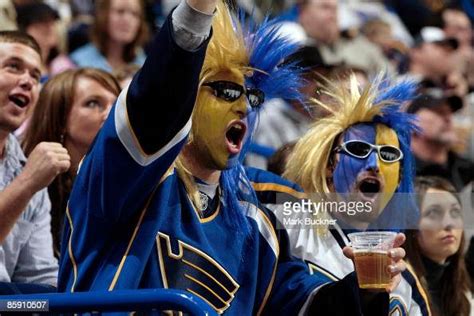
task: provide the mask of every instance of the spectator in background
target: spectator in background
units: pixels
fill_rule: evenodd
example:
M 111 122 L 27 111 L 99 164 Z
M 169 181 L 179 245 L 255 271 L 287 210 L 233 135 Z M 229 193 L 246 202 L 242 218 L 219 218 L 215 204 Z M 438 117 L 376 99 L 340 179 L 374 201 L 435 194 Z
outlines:
M 408 52 L 408 47 L 402 42 L 394 38 L 390 24 L 380 19 L 371 19 L 364 24 L 361 29 L 362 33 L 366 36 L 368 40 L 380 47 L 383 52 L 385 56 L 392 64 L 394 69 L 398 69 L 400 64 L 405 57 Z
M 407 232 L 406 248 L 408 261 L 413 267 L 423 286 L 428 290 L 430 304 L 434 316 L 470 316 L 472 294 L 470 288 L 470 283 L 464 260 L 464 243 L 463 218 L 461 201 L 454 187 L 447 180 L 436 177 L 421 177 L 416 179 L 415 184 L 419 208 L 421 212 L 419 224 L 419 230 L 412 230 Z
M 142 47 L 148 36 L 148 29 L 146 21 L 144 19 L 144 4 L 143 0 L 101 0 L 96 2 L 95 20 L 91 32 L 92 43 L 86 45 L 78 49 L 71 54 L 71 58 L 76 65 L 80 67 L 92 67 L 101 69 L 110 72 L 116 71 L 130 64 L 142 65 L 145 59 L 145 57 Z
M 285 144 L 296 140 L 306 132 L 314 118 L 324 116 L 323 111 L 315 112 L 320 108 L 307 108 L 299 101 L 293 101 L 289 102 L 282 99 L 273 99 L 268 102 L 260 113 L 258 126 L 252 139 L 251 152 L 247 156 L 246 161 L 247 165 L 263 169 L 267 169 L 267 159 L 280 147 Z M 304 74 L 305 84 L 301 89 L 306 96 L 310 98 L 320 98 L 319 89 L 320 82 L 323 76 L 328 76 L 331 70 L 335 66 L 325 63 L 317 48 L 313 46 L 304 46 L 287 59 L 285 63 L 292 63 L 297 62 L 300 67 L 309 70 Z
M 42 54 L 42 59 L 47 68 L 47 73 L 54 59 L 60 55 L 60 48 L 59 50 L 60 38 L 59 31 L 57 23 L 59 16 L 55 10 L 43 2 L 36 1 L 29 4 L 25 4 L 17 7 L 17 21 L 19 30 L 24 32 L 32 36 L 37 41 L 40 46 Z M 72 66 L 69 62 L 70 67 Z
M 40 48 L 32 37 L 20 32 L 3 30 L 0 34 L 0 226 L 0 282 L 38 283 L 56 285 L 58 268 L 57 263 L 53 255 L 50 220 L 50 202 L 46 188 L 58 174 L 67 170 L 70 165 L 70 158 L 65 148 L 59 143 L 43 142 L 37 145 L 26 159 L 17 140 L 12 133 L 25 121 L 28 110 L 36 104 L 38 98 L 42 65 Z M 0 293 L 4 293 L 4 287 L 0 285 Z M 23 291 L 14 288 L 13 292 Z
M 309 45 L 316 45 L 320 50 L 322 57 L 329 63 L 344 63 L 350 67 L 362 69 L 370 75 L 383 70 L 391 70 L 390 64 L 380 49 L 361 34 L 346 32 L 341 33 L 338 17 L 338 4 L 337 0 L 298 0 L 296 4 L 297 8 L 297 14 L 296 21 L 289 21 L 283 22 L 283 27 L 281 32 L 292 40 Z
M 459 50 L 463 52 L 472 50 L 473 38 L 473 34 L 472 25 L 469 19 L 465 12 L 458 8 L 446 8 L 442 13 L 443 29 L 447 37 L 454 38 L 458 40 L 459 46 Z
M 406 71 L 408 75 L 419 81 L 425 80 L 429 80 L 442 87 L 448 85 L 448 78 L 456 73 L 456 63 L 455 52 L 458 47 L 458 41 L 453 38 L 448 38 L 440 28 L 432 27 L 424 27 L 416 39 L 415 46 L 410 50 L 408 63 Z
M 55 254 L 59 254 L 62 227 L 66 206 L 79 163 L 82 158 L 86 153 L 88 149 L 107 116 L 113 103 L 118 96 L 120 88 L 116 80 L 109 74 L 99 69 L 87 68 L 82 68 L 75 70 L 69 70 L 54 77 L 45 84 L 40 94 L 38 103 L 32 115 L 28 130 L 26 132 L 23 142 L 24 151 L 27 156 L 32 152 L 36 145 L 42 142 L 54 142 L 61 143 L 67 150 L 71 158 L 71 167 L 68 172 L 60 175 L 49 185 L 48 190 L 52 205 L 51 209 L 53 238 Z
M 470 87 L 474 87 L 474 60 L 473 39 L 473 33 L 471 21 L 465 12 L 458 8 L 454 7 L 450 8 L 448 6 L 442 13 L 443 29 L 447 37 L 451 37 L 457 39 L 459 46 L 456 55 L 460 69 L 466 77 Z
M 451 150 L 454 144 L 459 141 L 458 137 L 454 131 L 452 119 L 453 113 L 461 109 L 463 105 L 462 100 L 455 96 L 447 97 L 441 89 L 437 88 L 425 89 L 424 94 L 413 101 L 407 108 L 407 112 L 417 114 L 420 131 L 413 134 L 412 139 L 412 150 L 416 159 L 416 163 L 417 175 L 439 176 L 448 179 L 455 186 L 457 190 L 461 190 L 467 185 L 474 180 L 474 163 L 466 159 L 459 156 Z

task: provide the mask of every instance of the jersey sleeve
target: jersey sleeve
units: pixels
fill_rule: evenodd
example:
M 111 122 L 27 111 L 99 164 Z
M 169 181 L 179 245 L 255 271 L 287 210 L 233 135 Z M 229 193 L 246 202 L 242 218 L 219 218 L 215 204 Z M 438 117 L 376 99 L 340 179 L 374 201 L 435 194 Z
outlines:
M 395 311 L 400 315 L 415 315 L 431 316 L 432 314 L 427 293 L 416 275 L 409 264 L 406 270 L 402 272 L 402 280 L 397 290 L 403 291 L 411 293 L 411 300 L 406 303 L 406 298 L 408 294 L 402 296 L 391 300 L 390 308 L 393 315 L 396 315 Z
M 129 217 L 144 206 L 146 200 L 172 165 L 185 143 L 191 127 L 191 116 L 195 102 L 201 68 L 204 60 L 208 39 L 196 51 L 186 51 L 177 45 L 173 36 L 171 15 L 155 39 L 146 62 L 127 88 L 122 91 L 111 112 L 81 165 L 69 202 L 69 208 L 73 213 L 75 208 L 85 210 L 95 216 L 112 221 L 127 221 Z

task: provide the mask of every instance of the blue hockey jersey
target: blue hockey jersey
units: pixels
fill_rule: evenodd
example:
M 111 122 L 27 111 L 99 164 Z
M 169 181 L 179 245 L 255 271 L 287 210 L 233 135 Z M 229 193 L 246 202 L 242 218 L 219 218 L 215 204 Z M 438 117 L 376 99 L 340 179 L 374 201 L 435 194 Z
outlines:
M 58 290 L 69 292 L 148 288 L 172 288 L 186 290 L 204 299 L 219 313 L 234 315 L 269 314 L 274 313 L 289 315 L 297 313 L 307 307 L 330 308 L 329 300 L 323 299 L 336 291 L 347 297 L 349 307 L 354 315 L 360 315 L 353 279 L 322 287 L 327 281 L 317 277 L 310 277 L 306 263 L 290 256 L 287 232 L 275 230 L 275 217 L 260 206 L 241 201 L 248 211 L 247 218 L 251 227 L 251 235 L 245 236 L 226 225 L 222 218 L 226 209 L 222 204 L 211 214 L 201 217 L 194 208 L 180 179 L 174 169 L 173 163 L 186 141 L 191 125 L 191 117 L 207 42 L 194 52 L 185 51 L 175 44 L 170 18 L 153 44 L 150 56 L 129 87 L 122 92 L 88 153 L 81 164 L 68 204 L 61 254 Z

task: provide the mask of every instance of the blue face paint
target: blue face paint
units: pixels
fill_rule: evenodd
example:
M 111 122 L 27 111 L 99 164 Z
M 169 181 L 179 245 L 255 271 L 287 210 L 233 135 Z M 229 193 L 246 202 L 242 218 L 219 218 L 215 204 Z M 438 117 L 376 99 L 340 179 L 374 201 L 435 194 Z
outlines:
M 359 173 L 365 171 L 373 171 L 377 172 L 379 171 L 377 151 L 373 150 L 368 158 L 362 159 L 356 158 L 344 153 L 339 153 L 339 160 L 333 174 L 333 181 L 336 192 L 341 193 L 350 193 L 356 184 Z M 350 140 L 362 140 L 369 143 L 374 144 L 376 143 L 376 129 L 374 124 L 358 124 L 351 127 L 344 133 L 342 142 L 346 142 Z

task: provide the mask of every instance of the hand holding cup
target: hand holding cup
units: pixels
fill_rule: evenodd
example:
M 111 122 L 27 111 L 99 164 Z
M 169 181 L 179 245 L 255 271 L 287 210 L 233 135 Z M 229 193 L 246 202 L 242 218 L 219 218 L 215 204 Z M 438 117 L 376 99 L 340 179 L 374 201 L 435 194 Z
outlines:
M 397 287 L 401 280 L 401 274 L 406 268 L 406 264 L 403 259 L 406 253 L 404 249 L 400 247 L 406 240 L 404 233 L 384 232 L 363 232 L 361 233 L 348 234 L 351 241 L 351 247 L 346 247 L 342 250 L 346 256 L 354 261 L 360 289 L 361 288 L 376 290 L 384 290 L 390 293 Z

